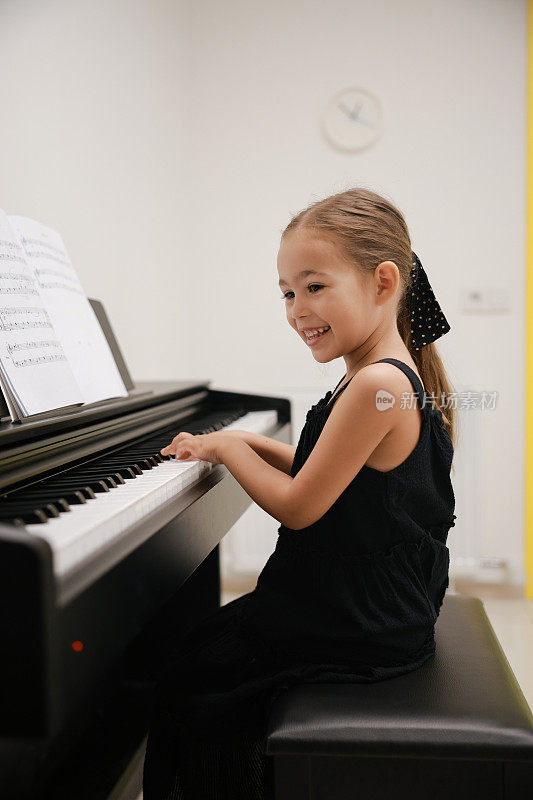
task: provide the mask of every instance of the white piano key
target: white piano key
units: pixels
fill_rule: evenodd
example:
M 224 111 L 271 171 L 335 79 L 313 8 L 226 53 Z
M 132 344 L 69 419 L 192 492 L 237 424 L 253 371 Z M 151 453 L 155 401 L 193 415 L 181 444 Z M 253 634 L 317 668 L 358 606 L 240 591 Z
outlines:
M 129 479 L 107 492 L 99 493 L 85 504 L 71 505 L 69 512 L 62 512 L 59 517 L 49 519 L 47 523 L 32 523 L 25 526 L 26 530 L 47 540 L 52 549 L 55 574 L 63 574 L 87 557 L 105 547 L 131 525 L 141 520 L 163 503 L 209 473 L 213 466 L 210 462 L 198 461 L 181 462 L 172 459 L 163 462 L 133 479 Z M 274 409 L 247 413 L 222 429 L 226 430 L 235 429 L 262 434 L 277 422 L 277 413 Z

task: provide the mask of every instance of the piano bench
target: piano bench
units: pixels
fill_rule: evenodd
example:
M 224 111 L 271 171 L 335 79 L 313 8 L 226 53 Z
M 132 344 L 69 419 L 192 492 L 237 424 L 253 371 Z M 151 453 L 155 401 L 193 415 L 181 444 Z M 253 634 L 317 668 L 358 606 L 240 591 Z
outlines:
M 275 800 L 428 800 L 504 800 L 524 800 L 533 798 L 533 716 L 495 634 L 479 598 L 447 594 L 435 625 L 436 654 L 420 668 L 404 675 L 368 684 L 299 684 L 288 689 L 273 703 L 268 722 L 264 753 L 273 757 Z

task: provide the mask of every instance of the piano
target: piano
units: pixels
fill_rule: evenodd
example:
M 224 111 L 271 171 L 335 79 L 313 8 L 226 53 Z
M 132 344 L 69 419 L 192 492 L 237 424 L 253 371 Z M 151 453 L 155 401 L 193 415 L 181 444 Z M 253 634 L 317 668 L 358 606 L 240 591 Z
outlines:
M 138 796 L 143 744 L 147 733 L 151 697 L 160 661 L 180 638 L 220 605 L 220 541 L 252 501 L 224 465 L 199 461 L 180 462 L 159 452 L 181 430 L 196 434 L 231 428 L 256 432 L 290 443 L 290 400 L 283 398 L 209 389 L 209 381 L 150 381 L 133 383 L 101 303 L 91 299 L 128 391 L 128 396 L 69 411 L 12 423 L 0 406 L 0 594 L 1 598 L 0 691 L 0 795 L 1 799 L 124 800 Z

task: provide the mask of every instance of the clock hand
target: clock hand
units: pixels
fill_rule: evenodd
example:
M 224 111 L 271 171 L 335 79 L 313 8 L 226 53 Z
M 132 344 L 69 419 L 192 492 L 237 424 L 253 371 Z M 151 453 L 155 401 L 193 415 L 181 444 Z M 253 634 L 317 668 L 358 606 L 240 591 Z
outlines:
M 357 119 L 360 110 L 364 102 L 360 101 L 354 107 L 354 111 L 351 112 L 350 117 L 353 119 Z M 355 112 L 356 107 L 357 108 L 357 112 Z
M 357 121 L 361 124 L 365 125 L 373 129 L 375 128 L 375 125 L 372 123 L 360 117 Z
M 339 108 L 343 110 L 347 115 L 347 116 L 351 118 L 352 114 L 352 113 L 349 108 L 346 107 L 342 101 L 339 104 Z

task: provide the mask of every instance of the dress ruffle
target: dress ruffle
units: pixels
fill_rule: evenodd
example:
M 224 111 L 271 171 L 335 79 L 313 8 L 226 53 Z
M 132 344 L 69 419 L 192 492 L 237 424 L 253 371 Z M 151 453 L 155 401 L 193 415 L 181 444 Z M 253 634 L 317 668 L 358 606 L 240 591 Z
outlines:
M 241 619 L 249 635 L 266 651 L 274 652 L 283 658 L 292 658 L 315 663 L 333 663 L 369 667 L 409 666 L 433 648 L 434 625 L 448 584 L 449 552 L 447 546 L 426 534 L 417 542 L 400 542 L 386 551 L 355 554 L 338 554 L 321 550 L 295 534 L 279 535 L 276 549 L 261 572 L 255 590 L 248 595 Z

